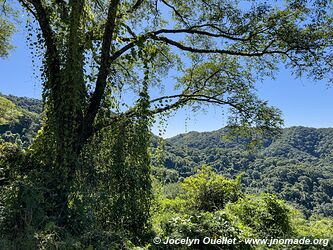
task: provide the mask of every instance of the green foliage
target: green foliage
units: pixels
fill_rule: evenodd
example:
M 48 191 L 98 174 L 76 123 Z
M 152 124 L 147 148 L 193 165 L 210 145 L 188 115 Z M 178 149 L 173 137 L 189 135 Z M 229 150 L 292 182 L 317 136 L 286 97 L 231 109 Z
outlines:
M 144 234 L 149 234 L 149 211 L 151 195 L 150 178 L 150 166 L 146 142 L 149 138 L 148 134 L 138 137 L 140 126 L 136 121 L 131 121 L 131 125 L 124 126 L 124 124 L 120 123 L 110 129 L 107 133 L 103 133 L 96 137 L 90 146 L 95 148 L 90 148 L 82 157 L 91 157 L 93 154 L 92 159 L 86 158 L 84 165 L 89 168 L 79 172 L 78 184 L 80 189 L 83 194 L 75 194 L 74 199 L 80 198 L 85 206 L 92 212 L 96 225 L 105 231 L 112 231 L 137 242 L 144 238 Z M 81 187 L 81 183 L 86 183 Z
M 14 121 L 17 121 L 20 116 L 22 116 L 22 112 L 19 111 L 16 107 L 14 103 L 7 99 L 1 96 L 0 97 L 0 126 L 3 125 L 8 124 Z
M 251 141 L 241 136 L 226 139 L 228 132 L 227 128 L 216 131 L 200 133 L 190 132 L 165 140 L 165 150 L 162 161 L 169 170 L 178 170 L 180 178 L 192 175 L 201 164 L 209 164 L 217 171 L 225 176 L 233 178 L 239 174 L 245 172 L 242 178 L 243 188 L 248 192 L 258 192 L 258 191 L 275 193 L 280 198 L 292 203 L 299 208 L 309 217 L 313 212 L 332 217 L 332 201 L 333 193 L 332 185 L 333 177 L 331 169 L 333 162 L 332 153 L 333 149 L 332 145 L 333 129 L 319 129 L 299 127 L 283 129 L 281 135 L 273 138 L 269 137 L 263 140 L 261 145 L 250 148 L 246 145 Z
M 277 199 L 277 197 L 272 195 L 266 194 L 262 194 L 258 197 L 254 197 L 248 196 L 241 199 L 236 203 L 228 205 L 226 209 L 228 213 L 232 215 L 244 225 L 249 227 L 253 229 L 256 233 L 256 234 L 263 238 L 273 237 L 274 238 L 284 238 L 288 236 L 292 235 L 292 229 L 289 216 L 289 211 L 283 201 Z
M 251 236 L 251 232 L 242 229 L 236 226 L 230 217 L 223 211 L 209 212 L 194 212 L 180 215 L 180 216 L 171 218 L 162 225 L 163 232 L 160 236 L 164 239 L 168 237 L 176 239 L 185 239 L 188 237 L 191 239 L 200 239 L 200 244 L 191 246 L 191 249 L 251 249 L 251 246 L 243 244 L 242 243 L 229 246 L 205 244 L 203 244 L 203 239 L 206 237 L 210 237 L 214 239 L 222 237 L 227 237 L 233 239 L 238 242 L 246 237 Z M 188 249 L 188 246 L 171 246 L 175 249 Z M 165 249 L 169 249 L 166 246 Z
M 132 130 L 126 131 L 126 136 L 118 136 L 114 133 L 119 130 L 117 126 L 111 133 L 96 138 L 101 144 L 92 144 L 90 150 L 85 151 L 80 158 L 82 169 L 76 173 L 76 182 L 69 195 L 68 214 L 71 218 L 71 227 L 64 228 L 57 225 L 57 221 L 55 210 L 59 197 L 50 191 L 61 185 L 61 180 L 54 179 L 56 169 L 50 168 L 51 157 L 40 154 L 40 146 L 45 144 L 44 133 L 38 137 L 32 147 L 24 153 L 16 144 L 6 143 L 0 144 L 0 186 L 1 190 L 0 219 L 0 249 L 82 249 L 88 247 L 102 249 L 111 247 L 126 249 L 132 249 L 137 243 L 143 245 L 151 231 L 149 223 L 150 195 L 149 161 L 147 147 L 141 147 L 149 137 L 143 137 L 138 140 L 133 140 L 133 136 L 140 127 L 133 124 Z M 88 164 L 95 160 L 93 170 Z M 91 153 L 96 153 L 93 159 L 89 159 Z M 105 143 L 113 147 L 106 150 Z M 125 139 L 123 144 L 119 145 L 120 139 Z M 127 159 L 119 161 L 121 155 Z M 147 150 L 145 155 L 139 150 Z M 81 181 L 86 181 L 84 187 Z M 138 146 L 138 150 L 133 149 Z M 48 150 L 52 150 L 51 146 Z
M 65 231 L 46 215 L 51 214 L 56 200 L 50 201 L 50 186 L 62 184 L 52 174 L 52 163 L 55 159 L 47 153 L 54 150 L 52 142 L 45 132 L 40 134 L 27 154 L 21 151 L 22 144 L 20 134 L 14 134 L 9 131 L 2 134 L 2 140 L 16 144 L 5 143 L 1 144 L 0 161 L 1 171 L 1 211 L 2 243 L 2 248 L 8 249 L 18 247 L 24 241 L 26 247 L 45 249 L 71 247 L 78 249 L 91 246 L 95 248 L 113 246 L 132 248 L 139 240 L 137 236 L 148 239 L 151 232 L 148 218 L 152 212 L 152 229 L 162 237 L 195 237 L 202 238 L 206 235 L 224 235 L 223 232 L 239 239 L 247 237 L 289 237 L 332 238 L 332 222 L 330 218 L 313 216 L 306 220 L 299 211 L 285 205 L 282 201 L 271 195 L 251 196 L 241 193 L 240 181 L 248 192 L 263 190 L 277 193 L 279 197 L 292 202 L 306 211 L 307 218 L 314 213 L 331 215 L 331 154 L 331 129 L 313 129 L 300 127 L 285 129 L 280 137 L 265 140 L 260 148 L 249 150 L 246 146 L 249 140 L 239 137 L 226 140 L 226 130 L 206 133 L 192 132 L 166 140 L 162 159 L 168 168 L 153 167 L 152 172 L 160 183 L 154 193 L 156 201 L 150 207 L 146 198 L 150 196 L 141 187 L 149 184 L 149 180 L 144 181 L 144 172 L 149 170 L 148 151 L 143 151 L 149 137 L 141 132 L 146 131 L 138 119 L 133 119 L 124 126 L 120 123 L 94 137 L 80 157 L 81 170 L 76 173 L 76 184 L 71 188 L 69 203 L 73 229 Z M 11 105 L 14 110 L 18 110 L 24 116 L 32 114 L 24 110 L 38 109 L 38 101 L 10 97 L 15 103 L 24 109 Z M 23 124 L 22 119 L 12 119 L 12 127 L 23 134 L 30 130 L 29 122 Z M 229 176 L 234 176 L 244 171 L 243 177 L 235 182 L 217 174 L 216 170 Z M 196 174 L 192 174 L 200 163 L 212 163 L 214 168 L 203 166 Z M 75 235 L 75 227 L 83 228 L 80 236 Z M 152 137 L 153 152 L 157 146 L 156 137 Z M 31 219 L 28 223 L 22 219 L 22 215 Z M 186 175 L 193 175 L 180 182 Z M 141 197 L 145 197 L 144 202 L 140 204 Z M 4 131 L 7 125 L 2 125 Z
M 21 98 L 10 96 L 9 99 L 5 96 L 0 96 L 0 142 L 8 142 L 15 143 L 19 145 L 23 148 L 27 148 L 33 141 L 38 131 L 41 127 L 41 122 L 40 115 L 28 110 L 35 110 L 34 105 L 36 105 L 36 109 L 41 108 L 40 103 L 38 100 L 26 98 Z
M 41 114 L 42 112 L 42 101 L 38 99 L 31 98 L 25 97 L 20 97 L 12 95 L 1 95 L 5 98 L 11 101 L 18 107 L 32 113 Z
M 168 169 L 164 167 L 153 167 L 152 169 L 152 173 L 159 181 L 167 183 L 173 183 L 177 181 L 178 181 L 179 177 L 179 172 L 176 170 L 172 169 Z
M 232 221 L 232 217 L 227 214 L 223 209 L 228 202 L 236 202 L 239 196 L 243 196 L 238 189 L 238 183 L 226 179 L 219 175 L 207 166 L 203 166 L 202 170 L 199 170 L 197 174 L 191 177 L 185 178 L 182 183 L 167 184 L 161 187 L 162 192 L 157 197 L 157 204 L 153 214 L 153 221 L 154 229 L 163 240 L 169 238 L 181 238 L 200 239 L 202 244 L 190 246 L 194 249 L 213 249 L 211 245 L 206 245 L 202 243 L 203 238 L 208 237 L 216 238 L 224 236 L 237 239 L 237 241 L 251 235 L 251 231 L 240 228 Z M 170 191 L 165 192 L 165 189 L 170 190 L 170 184 L 172 189 L 180 191 L 174 197 L 170 196 Z M 246 245 L 240 244 L 232 247 L 231 249 L 249 249 Z M 187 249 L 187 246 L 171 246 L 177 249 Z M 164 247 L 168 250 L 168 245 Z
M 329 75 L 331 68 L 329 53 L 332 49 L 332 20 L 328 14 L 330 9 L 324 5 L 287 1 L 278 8 L 272 3 L 250 1 L 252 8 L 244 8 L 236 1 L 213 1 L 207 2 L 199 0 L 183 1 L 114 1 L 76 0 L 67 1 L 31 0 L 17 0 L 29 14 L 27 26 L 28 44 L 34 55 L 43 63 L 40 69 L 43 86 L 43 127 L 34 143 L 25 150 L 18 149 L 20 157 L 9 162 L 11 149 L 5 149 L 5 156 L 1 167 L 4 171 L 3 202 L 1 236 L 4 242 L 13 241 L 12 249 L 39 248 L 107 248 L 114 247 L 135 248 L 132 243 L 144 245 L 152 234 L 150 230 L 151 190 L 149 146 L 149 132 L 154 115 L 169 113 L 186 105 L 196 111 L 208 105 L 228 106 L 229 125 L 249 132 L 252 137 L 256 130 L 261 138 L 267 132 L 275 131 L 282 125 L 281 112 L 257 97 L 254 87 L 254 82 L 274 75 L 281 62 L 299 74 L 306 72 L 314 79 L 321 79 Z M 232 235 L 238 235 L 242 232 L 229 222 L 229 217 L 218 213 L 229 202 L 238 202 L 240 195 L 238 183 L 221 178 L 211 170 L 204 168 L 203 172 L 185 181 L 183 187 L 184 197 L 171 198 L 176 194 L 170 193 L 169 205 L 165 205 L 165 210 L 173 209 L 177 198 L 184 201 L 184 207 L 202 214 L 204 219 L 201 223 L 194 216 L 187 225 L 187 214 L 175 225 L 170 224 L 171 232 L 180 233 L 193 231 L 192 224 L 206 232 L 228 232 Z M 12 131 L 4 137 L 19 144 L 25 133 L 23 127 L 29 127 L 28 137 L 33 134 L 38 125 L 29 111 L 21 115 L 1 110 L 1 125 L 6 125 L 4 132 Z M 0 20 L 0 57 L 5 55 L 10 47 L 7 41 L 13 31 L 9 21 L 1 15 Z M 175 90 L 171 95 L 151 98 L 149 92 L 157 87 L 162 91 L 167 88 Z M 162 79 L 175 70 L 182 75 L 169 86 L 164 85 Z M 273 200 L 266 206 L 284 213 Z M 11 111 L 15 108 L 12 103 L 2 98 L 5 107 Z M 224 218 L 213 224 L 209 221 L 216 218 L 212 211 Z M 186 167 L 182 177 L 194 172 L 192 167 Z M 133 102 L 123 103 L 128 94 L 133 98 Z M 9 121 L 21 118 L 12 128 Z M 185 157 L 181 163 L 191 162 L 191 157 Z M 254 159 L 248 156 L 241 166 Z M 6 10 L 8 2 L 0 0 Z M 210 156 L 210 162 L 218 160 Z M 196 164 L 203 159 L 196 158 Z M 276 215 L 269 210 L 268 215 Z M 235 154 L 242 156 L 243 152 Z
M 235 202 L 241 197 L 239 183 L 225 179 L 222 175 L 217 175 L 211 167 L 206 166 L 202 166 L 202 170 L 201 170 L 196 174 L 192 176 L 185 179 L 182 184 L 185 194 L 191 205 L 190 206 L 198 210 L 209 211 L 213 211 L 223 209 L 228 202 Z
M 8 6 L 8 2 L 4 0 L 0 0 L 0 58 L 4 58 L 8 56 L 10 50 L 14 48 L 12 44 L 11 43 L 11 39 L 13 34 L 15 30 L 15 27 L 13 23 L 7 19 L 9 16 L 13 14 L 13 13 L 12 9 Z
M 0 240 L 4 245 L 0 247 L 11 249 L 24 247 L 24 246 L 31 250 L 35 245 L 35 241 L 33 237 L 36 228 L 42 223 L 43 219 L 42 209 L 37 201 L 38 200 L 42 199 L 40 190 L 35 186 L 31 179 L 27 178 L 27 173 L 32 169 L 26 153 L 19 148 L 16 144 L 8 143 L 2 143 L 0 146 L 0 199 Z
M 0 146 L 0 175 L 0 186 L 2 187 L 5 183 L 9 183 L 14 180 L 20 173 L 16 171 L 18 171 L 20 164 L 16 164 L 21 162 L 23 155 L 23 154 L 20 149 L 16 144 L 8 143 L 1 143 Z
M 291 211 L 291 218 L 292 224 L 297 235 L 302 235 L 315 238 L 325 238 L 332 239 L 333 237 L 332 223 L 333 223 L 332 217 L 325 217 L 316 215 L 312 216 L 308 219 L 305 219 L 304 215 L 299 212 L 301 211 L 296 210 L 293 208 L 289 208 Z
M 265 193 L 258 195 L 250 195 L 239 192 L 239 198 L 235 200 L 229 200 L 225 206 L 213 211 L 208 207 L 203 207 L 193 206 L 191 194 L 204 192 L 206 188 L 212 184 L 212 180 L 214 180 L 214 186 L 220 186 L 220 193 L 226 193 L 230 192 L 229 187 L 224 184 L 227 180 L 235 185 L 234 181 L 228 180 L 217 174 L 210 168 L 204 166 L 195 176 L 185 178 L 183 182 L 172 184 L 174 189 L 176 184 L 182 188 L 175 197 L 170 197 L 163 189 L 169 189 L 170 184 L 162 185 L 155 185 L 156 199 L 155 209 L 153 213 L 153 224 L 156 234 L 164 241 L 171 239 L 200 239 L 199 244 L 194 244 L 190 246 L 183 244 L 176 245 L 166 244 L 155 245 L 154 248 L 159 249 L 277 249 L 286 249 L 281 245 L 274 245 L 270 247 L 262 245 L 248 245 L 244 244 L 244 239 L 250 238 L 269 239 L 273 238 L 284 239 L 295 239 L 305 237 L 309 239 L 321 238 L 322 239 L 332 239 L 333 235 L 332 226 L 333 218 L 313 217 L 308 220 L 304 218 L 300 211 L 287 205 L 283 200 L 279 200 L 277 196 Z M 235 240 L 236 244 L 226 245 L 228 244 L 203 244 L 203 240 L 206 236 L 215 239 L 227 237 Z M 324 249 L 322 245 L 314 246 L 290 246 L 287 249 Z

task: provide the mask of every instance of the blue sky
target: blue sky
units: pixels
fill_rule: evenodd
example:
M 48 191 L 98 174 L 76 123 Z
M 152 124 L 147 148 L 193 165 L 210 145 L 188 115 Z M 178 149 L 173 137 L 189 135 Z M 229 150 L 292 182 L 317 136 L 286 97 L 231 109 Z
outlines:
M 277 107 L 282 110 L 286 127 L 298 125 L 313 127 L 333 127 L 333 86 L 329 87 L 326 81 L 314 82 L 305 78 L 301 79 L 294 79 L 288 70 L 281 68 L 276 80 L 267 79 L 263 82 L 257 84 L 258 95 L 263 99 L 268 100 L 269 104 Z M 7 59 L 0 59 L 1 78 L 0 79 L 0 91 L 4 94 L 11 94 L 19 96 L 25 96 L 37 98 L 41 98 L 41 86 L 37 82 L 34 74 L 31 55 L 29 50 L 26 45 L 26 33 L 23 31 L 16 34 L 13 38 L 13 43 L 16 47 Z M 217 107 L 208 109 L 207 114 L 201 113 L 194 114 L 186 110 L 181 110 L 168 120 L 167 127 L 167 131 L 164 137 L 169 137 L 190 131 L 209 131 L 218 129 L 226 125 L 226 119 L 221 108 Z M 156 125 L 153 132 L 158 133 Z

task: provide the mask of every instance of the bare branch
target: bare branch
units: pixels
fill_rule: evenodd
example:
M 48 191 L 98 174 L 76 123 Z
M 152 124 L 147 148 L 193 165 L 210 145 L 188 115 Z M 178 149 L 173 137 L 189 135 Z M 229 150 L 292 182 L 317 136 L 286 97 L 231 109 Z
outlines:
M 236 41 L 247 41 L 250 39 L 248 38 L 242 38 L 230 36 L 223 32 L 224 33 L 213 33 L 195 29 L 199 26 L 193 26 L 186 29 L 162 29 L 154 32 L 155 35 L 166 33 L 164 34 L 175 34 L 180 33 L 193 34 L 204 35 L 210 37 L 220 38 L 224 38 Z
M 188 22 L 185 20 L 185 19 L 178 11 L 175 7 L 168 3 L 164 0 L 161 0 L 163 3 L 174 11 L 175 15 L 179 17 L 183 23 L 187 26 L 189 26 Z
M 218 99 L 217 97 L 199 94 L 200 95 L 190 94 L 176 94 L 178 95 L 163 96 L 150 101 L 151 103 L 156 102 L 161 100 L 179 98 L 178 100 L 171 104 L 165 105 L 164 107 L 160 107 L 148 111 L 148 115 L 153 116 L 157 114 L 166 112 L 180 107 L 185 105 L 190 102 L 193 101 L 208 103 L 222 105 L 228 105 L 236 109 L 241 112 L 247 115 L 248 111 L 239 106 L 231 102 L 224 100 Z M 125 112 L 116 115 L 111 118 L 108 124 L 104 124 L 100 126 L 95 128 L 94 133 L 98 132 L 110 126 L 115 122 L 126 119 L 129 119 L 138 115 L 136 107 Z
M 245 56 L 249 57 L 254 56 L 262 56 L 268 54 L 284 54 L 288 53 L 291 49 L 291 48 L 287 50 L 283 51 L 277 50 L 268 50 L 267 46 L 264 50 L 257 52 L 251 52 L 235 51 L 231 50 L 215 49 L 211 49 L 197 48 L 184 45 L 182 43 L 175 41 L 163 36 L 158 36 L 153 33 L 150 36 L 153 40 L 160 41 L 164 42 L 168 44 L 176 47 L 182 50 L 195 53 L 212 54 L 223 54 L 241 56 Z
M 210 103 L 214 103 L 222 105 L 228 105 L 240 111 L 240 112 L 244 112 L 245 110 L 236 105 L 235 104 L 228 101 L 219 99 L 215 96 L 210 96 L 202 94 L 179 94 L 177 95 L 173 95 L 160 97 L 153 100 L 151 100 L 151 103 L 164 100 L 167 99 L 179 98 L 180 99 L 176 102 L 172 104 L 168 105 L 162 108 L 163 111 L 164 109 L 165 108 L 170 109 L 170 106 L 184 104 L 190 101 L 200 101 Z M 156 114 L 154 113 L 162 109 L 158 107 L 158 109 L 152 110 L 149 112 L 152 114 Z

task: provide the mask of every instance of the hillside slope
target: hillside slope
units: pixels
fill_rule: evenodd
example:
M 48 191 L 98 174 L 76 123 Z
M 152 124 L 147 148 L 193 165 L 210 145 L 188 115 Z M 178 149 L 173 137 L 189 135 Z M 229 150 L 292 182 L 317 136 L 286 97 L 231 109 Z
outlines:
M 253 193 L 262 191 L 275 193 L 284 199 L 292 203 L 309 215 L 313 212 L 333 217 L 333 128 L 325 128 L 321 129 L 302 127 L 283 128 L 282 135 L 274 139 L 267 139 L 261 147 L 249 149 L 242 140 L 225 141 L 226 129 L 221 129 L 216 131 L 203 133 L 193 132 L 182 134 L 166 140 L 163 164 L 168 169 L 178 171 L 180 177 L 186 177 L 192 175 L 202 164 L 208 164 L 225 176 L 233 178 L 240 173 L 244 173 L 242 180 L 245 191 Z
M 40 117 L 41 109 L 41 102 L 40 100 L 23 97 L 10 96 L 0 95 L 0 142 L 9 142 L 16 143 L 20 145 L 24 148 L 30 145 L 37 133 L 41 126 L 41 121 Z

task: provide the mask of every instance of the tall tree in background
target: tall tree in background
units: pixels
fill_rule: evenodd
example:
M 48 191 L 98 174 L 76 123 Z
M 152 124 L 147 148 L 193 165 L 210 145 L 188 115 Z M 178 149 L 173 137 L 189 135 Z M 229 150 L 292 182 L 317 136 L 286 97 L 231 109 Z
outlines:
M 249 1 L 194 0 L 190 1 L 170 0 L 18 0 L 29 14 L 32 20 L 30 29 L 36 32 L 29 37 L 31 47 L 42 59 L 43 96 L 45 117 L 43 131 L 33 147 L 37 155 L 45 155 L 38 160 L 46 165 L 52 180 L 45 184 L 48 191 L 45 200 L 53 203 L 47 216 L 54 217 L 57 225 L 66 227 L 74 220 L 70 210 L 69 198 L 78 171 L 83 171 L 78 160 L 90 143 L 95 141 L 102 132 L 119 136 L 108 144 L 118 146 L 118 151 L 108 152 L 115 158 L 109 165 L 117 170 L 112 177 L 124 185 L 124 192 L 114 204 L 127 204 L 131 197 L 148 201 L 138 206 L 143 210 L 140 225 L 136 233 L 145 227 L 149 208 L 149 159 L 147 149 L 150 118 L 188 105 L 195 109 L 208 105 L 229 106 L 230 124 L 256 128 L 263 131 L 279 127 L 282 123 L 279 111 L 255 96 L 254 87 L 255 81 L 272 76 L 281 64 L 285 64 L 299 74 L 306 72 L 315 79 L 320 79 L 330 74 L 332 41 L 332 26 L 330 1 L 287 1 L 283 2 Z M 141 178 L 137 184 L 134 177 L 127 179 L 132 166 L 139 166 L 142 170 L 137 178 Z M 163 81 L 169 75 L 176 72 L 178 77 L 173 80 Z M 121 105 L 128 95 L 136 101 Z M 120 215 L 115 217 L 123 221 L 134 215 L 124 218 Z M 87 176 L 93 169 L 85 169 Z M 134 186 L 126 188 L 132 182 Z M 103 146 L 108 147 L 104 140 Z

